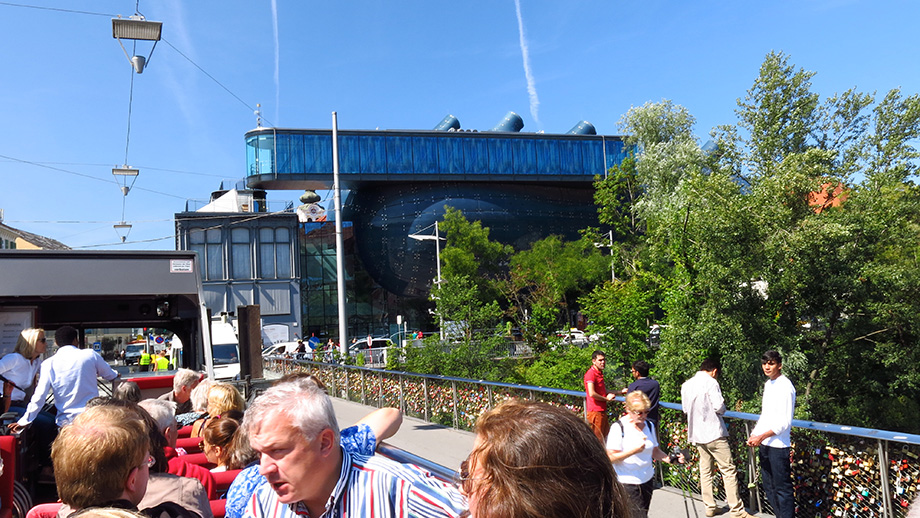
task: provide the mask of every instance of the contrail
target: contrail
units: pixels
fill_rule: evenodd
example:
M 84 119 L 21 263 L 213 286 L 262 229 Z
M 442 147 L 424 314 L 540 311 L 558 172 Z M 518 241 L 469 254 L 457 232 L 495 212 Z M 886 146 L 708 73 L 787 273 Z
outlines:
M 278 25 L 277 0 L 272 0 L 271 3 L 272 17 L 274 40 L 275 61 L 274 72 L 274 80 L 276 92 L 275 110 L 276 114 L 274 118 L 277 125 L 280 120 L 279 112 L 280 108 L 280 49 Z
M 539 119 L 538 115 L 539 101 L 535 85 L 535 81 L 533 75 L 530 64 L 528 45 L 525 36 L 521 10 L 520 0 L 515 0 L 515 5 L 519 31 L 520 46 L 523 60 L 523 65 L 526 78 L 530 104 L 530 112 L 535 122 L 539 125 Z

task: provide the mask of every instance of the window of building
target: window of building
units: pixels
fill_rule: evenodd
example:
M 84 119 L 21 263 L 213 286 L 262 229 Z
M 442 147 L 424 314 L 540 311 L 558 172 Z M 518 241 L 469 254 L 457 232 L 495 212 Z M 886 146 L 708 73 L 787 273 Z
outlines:
M 259 267 L 260 278 L 267 279 L 292 278 L 291 237 L 289 228 L 260 228 L 259 233 L 260 248 Z
M 235 279 L 252 279 L 252 267 L 250 230 L 247 228 L 233 228 L 231 231 L 231 265 L 232 277 Z
M 194 228 L 189 230 L 189 248 L 194 251 L 198 252 L 200 261 L 202 280 L 224 280 L 221 232 L 220 228 L 212 228 L 208 229 L 200 228 Z

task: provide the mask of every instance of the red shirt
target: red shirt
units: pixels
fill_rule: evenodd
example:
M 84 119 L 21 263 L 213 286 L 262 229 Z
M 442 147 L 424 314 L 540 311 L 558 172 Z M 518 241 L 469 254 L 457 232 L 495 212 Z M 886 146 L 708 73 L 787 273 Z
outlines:
M 593 382 L 594 386 L 594 391 L 599 395 L 606 396 L 607 392 L 605 386 L 603 372 L 598 370 L 592 366 L 584 375 L 584 383 L 586 394 L 588 389 L 588 382 Z M 600 401 L 592 397 L 586 397 L 586 409 L 589 413 L 593 411 L 600 412 L 604 412 L 607 408 L 607 401 Z

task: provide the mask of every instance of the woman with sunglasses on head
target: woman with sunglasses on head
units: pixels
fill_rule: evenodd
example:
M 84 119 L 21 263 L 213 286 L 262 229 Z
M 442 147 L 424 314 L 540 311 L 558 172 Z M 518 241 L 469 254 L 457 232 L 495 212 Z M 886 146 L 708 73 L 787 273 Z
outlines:
M 474 518 L 628 518 L 629 505 L 601 444 L 587 423 L 570 410 L 536 401 L 511 399 L 483 414 L 477 421 L 474 447 L 468 459 L 460 466 L 460 490 L 469 500 L 469 515 Z
M 635 518 L 643 518 L 647 516 L 652 495 L 654 470 L 653 461 L 676 462 L 683 463 L 683 455 L 672 458 L 660 449 L 655 430 L 646 421 L 651 404 L 649 397 L 639 390 L 627 394 L 625 398 L 626 414 L 610 427 L 606 444 L 607 454 L 616 472 L 618 480 L 622 483 L 633 507 L 631 515 Z
M 20 414 L 24 414 L 28 403 L 25 392 L 34 384 L 41 362 L 41 355 L 45 353 L 47 345 L 44 329 L 28 328 L 21 331 L 13 352 L 6 355 L 0 359 L 0 375 L 3 379 L 3 400 L 2 413 L 12 410 Z

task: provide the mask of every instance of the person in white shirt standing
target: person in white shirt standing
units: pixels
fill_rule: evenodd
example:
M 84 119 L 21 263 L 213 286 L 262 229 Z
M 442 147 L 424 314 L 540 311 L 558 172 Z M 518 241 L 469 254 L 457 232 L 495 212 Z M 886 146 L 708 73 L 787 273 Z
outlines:
M 53 392 L 55 406 L 57 410 L 56 423 L 59 427 L 69 423 L 84 410 L 87 402 L 98 395 L 97 376 L 107 380 L 114 380 L 119 375 L 92 349 L 78 349 L 78 331 L 70 326 L 63 326 L 56 331 L 55 340 L 59 347 L 55 355 L 42 363 L 35 391 L 28 405 L 26 412 L 18 422 L 9 426 L 14 432 L 31 424 L 41 409 L 49 391 Z
M 722 476 L 730 512 L 733 518 L 751 518 L 750 514 L 746 512 L 738 490 L 737 471 L 732 459 L 728 438 L 728 432 L 722 416 L 726 410 L 725 404 L 717 378 L 721 370 L 721 364 L 716 359 L 706 359 L 701 364 L 698 372 L 681 386 L 682 409 L 688 419 L 688 440 L 697 446 L 700 458 L 700 479 L 701 491 L 707 517 L 713 517 L 725 510 L 716 506 L 713 488 L 713 467 L 717 464 Z
M 795 404 L 796 392 L 790 380 L 781 373 L 782 365 L 782 356 L 776 351 L 771 350 L 764 353 L 761 361 L 764 374 L 769 378 L 765 385 L 762 402 L 762 413 L 755 427 L 747 441 L 747 445 L 759 447 L 759 458 L 764 490 L 777 518 L 795 518 L 795 502 L 790 459 L 791 440 L 790 433 Z

